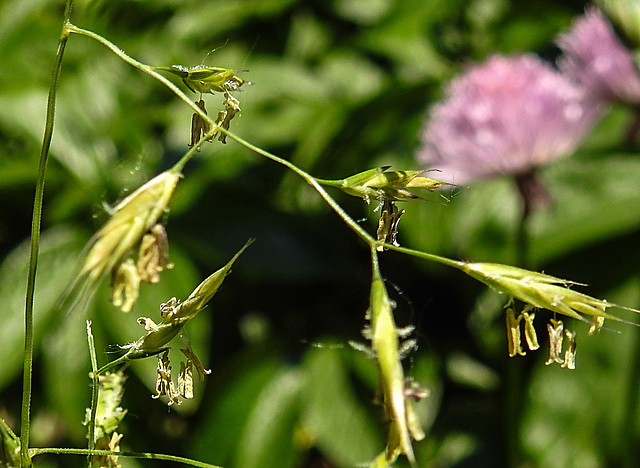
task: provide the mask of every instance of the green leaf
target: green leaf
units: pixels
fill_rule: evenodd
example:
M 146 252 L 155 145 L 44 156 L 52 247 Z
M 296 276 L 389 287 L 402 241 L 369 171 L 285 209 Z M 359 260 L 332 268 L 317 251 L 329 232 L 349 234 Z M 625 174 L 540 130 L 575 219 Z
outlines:
M 90 406 L 90 389 L 91 381 L 89 377 L 90 367 L 88 344 L 86 330 L 86 316 L 83 310 L 77 310 L 50 327 L 44 341 L 45 354 L 43 352 L 45 379 L 45 389 L 49 405 L 64 421 L 70 437 L 78 443 L 85 444 L 86 440 L 87 428 L 81 425 L 85 409 Z M 74 386 L 68 383 L 75 382 Z
M 40 349 L 43 343 L 44 333 L 51 330 L 50 326 L 53 320 L 62 321 L 66 318 L 55 311 L 55 306 L 65 287 L 64 280 L 54 280 L 70 276 L 75 267 L 81 243 L 77 232 L 61 226 L 43 233 L 41 238 L 34 304 L 34 335 L 36 350 Z M 0 267 L 0 300 L 3 305 L 2 322 L 0 329 L 0 363 L 0 389 L 19 376 L 23 362 L 24 334 L 24 312 L 30 242 L 26 240 L 8 256 Z
M 303 383 L 303 376 L 300 370 L 284 368 L 276 374 L 272 378 L 259 394 L 257 401 L 250 414 L 242 437 L 239 443 L 236 461 L 236 466 L 246 468 L 255 468 L 273 466 L 284 468 L 295 466 L 296 457 L 295 434 L 295 427 L 298 417 L 299 394 Z
M 174 268 L 162 272 L 160 282 L 156 284 L 142 284 L 139 298 L 133 310 L 128 315 L 111 305 L 109 298 L 110 290 L 106 282 L 94 302 L 96 310 L 96 322 L 94 326 L 94 333 L 102 348 L 97 344 L 99 366 L 105 365 L 107 360 L 114 360 L 120 354 L 105 354 L 100 352 L 108 346 L 129 344 L 145 334 L 144 327 L 137 323 L 137 318 L 141 316 L 149 317 L 160 322 L 160 305 L 173 297 L 186 298 L 199 282 L 199 276 L 190 260 L 178 248 L 170 247 L 170 261 L 175 264 Z M 206 367 L 209 361 L 207 337 L 213 319 L 211 315 L 216 309 L 213 303 L 209 308 L 196 316 L 183 330 L 190 341 L 195 352 Z M 157 359 L 151 358 L 132 363 L 129 367 L 130 371 L 136 373 L 151 393 L 155 391 Z M 187 410 L 197 404 L 202 394 L 198 389 L 199 382 L 196 382 L 195 399 L 186 401 L 181 405 L 173 407 L 177 411 Z M 177 338 L 173 346 L 176 358 L 183 355 L 178 351 L 185 343 L 182 338 Z
M 316 446 L 330 459 L 340 466 L 353 466 L 371 461 L 384 448 L 381 426 L 374 421 L 356 398 L 348 380 L 348 376 L 341 350 L 334 350 L 326 349 L 309 349 L 303 363 L 305 382 L 301 397 L 302 413 L 304 429 Z
M 197 459 L 225 466 L 232 466 L 234 455 L 240 451 L 239 444 L 254 408 L 258 403 L 258 398 L 262 391 L 272 380 L 277 375 L 284 371 L 283 365 L 274 359 L 270 352 L 262 350 L 255 350 L 256 352 L 248 353 L 233 360 L 230 368 L 218 370 L 214 374 L 219 380 L 222 387 L 215 397 L 213 405 L 202 415 L 203 424 L 196 432 L 193 453 Z

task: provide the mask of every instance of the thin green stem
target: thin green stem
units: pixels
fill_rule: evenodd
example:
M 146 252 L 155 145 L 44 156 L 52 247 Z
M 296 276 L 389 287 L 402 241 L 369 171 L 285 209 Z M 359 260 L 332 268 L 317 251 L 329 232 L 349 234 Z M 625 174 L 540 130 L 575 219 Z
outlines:
M 374 272 L 374 276 L 375 275 L 377 271 L 379 275 L 379 265 L 378 252 L 376 248 L 372 245 L 373 246 L 370 246 L 371 259 L 372 263 L 372 271 Z
M 130 359 L 128 357 L 126 354 L 106 364 L 102 367 L 98 369 L 95 373 L 96 376 L 103 375 L 106 371 L 126 362 Z
M 23 387 L 20 436 L 21 444 L 21 465 L 28 468 L 32 465 L 28 450 L 30 435 L 30 414 L 32 387 L 33 353 L 34 349 L 33 330 L 33 319 L 35 288 L 40 239 L 44 190 L 49 154 L 54 127 L 55 107 L 59 80 L 64 52 L 69 35 L 66 26 L 69 22 L 73 5 L 73 0 L 67 0 L 64 13 L 63 26 L 52 70 L 47 106 L 45 127 L 39 163 L 38 174 L 34 198 L 31 232 L 30 258 L 25 303 L 25 329 L 23 377 Z
M 219 132 L 234 140 L 246 148 L 287 168 L 299 176 L 315 189 L 324 200 L 353 231 L 370 246 L 375 247 L 383 246 L 389 250 L 392 250 L 442 264 L 463 271 L 464 262 L 454 260 L 439 256 L 380 242 L 375 239 L 347 214 L 344 210 L 324 189 L 322 185 L 341 187 L 341 181 L 316 178 L 298 167 L 294 164 L 262 149 L 221 127 L 217 126 L 213 120 L 206 114 L 183 92 L 174 84 L 165 77 L 157 72 L 156 68 L 142 63 L 132 58 L 114 44 L 94 32 L 82 29 L 69 23 L 68 28 L 70 33 L 77 33 L 94 39 L 107 47 L 125 62 L 155 78 L 166 86 L 212 126 L 212 130 L 199 141 L 202 142 L 215 132 Z M 197 143 L 173 168 L 181 169 L 196 152 Z
M 224 468 L 219 466 L 182 457 L 163 454 L 128 452 L 116 452 L 104 450 L 96 450 L 65 448 L 35 448 L 28 450 L 31 456 L 46 454 L 75 455 L 112 455 L 125 458 L 142 459 L 149 459 L 169 461 L 201 468 Z
M 389 250 L 393 250 L 405 254 L 431 261 L 464 271 L 465 262 L 455 260 L 440 256 L 381 242 L 375 239 L 368 233 L 354 220 L 347 214 L 344 210 L 324 189 L 321 185 L 327 185 L 337 187 L 341 186 L 340 181 L 321 179 L 317 179 L 288 161 L 268 152 L 225 130 L 221 129 L 227 136 L 252 151 L 286 167 L 298 175 L 314 188 L 327 203 L 350 228 L 372 248 L 376 248 L 382 246 Z
M 87 319 L 87 336 L 90 356 L 92 385 L 91 412 L 88 431 L 89 432 L 88 443 L 88 450 L 93 451 L 95 448 L 95 424 L 99 393 L 99 377 L 97 373 L 97 357 L 95 347 L 95 343 L 91 328 L 91 321 Z M 91 468 L 92 460 L 92 456 L 87 456 L 87 466 Z
M 344 210 L 326 191 L 315 178 L 292 163 L 262 149 L 231 133 L 221 129 L 228 137 L 236 141 L 248 149 L 273 161 L 284 166 L 299 176 L 315 189 L 324 200 L 353 231 L 368 244 L 377 243 L 360 225 L 347 214 Z
M 162 83 L 188 105 L 205 120 L 208 122 L 212 129 L 208 134 L 203 136 L 199 142 L 195 145 L 173 166 L 172 170 L 181 172 L 189 160 L 196 155 L 198 147 L 213 134 L 221 128 L 181 90 L 172 82 L 160 73 L 153 67 L 140 62 L 127 54 L 117 46 L 100 35 L 88 30 L 82 29 L 70 23 L 67 26 L 68 33 L 73 33 L 85 36 L 91 38 L 104 45 L 108 48 L 121 59 L 135 68 L 151 76 Z

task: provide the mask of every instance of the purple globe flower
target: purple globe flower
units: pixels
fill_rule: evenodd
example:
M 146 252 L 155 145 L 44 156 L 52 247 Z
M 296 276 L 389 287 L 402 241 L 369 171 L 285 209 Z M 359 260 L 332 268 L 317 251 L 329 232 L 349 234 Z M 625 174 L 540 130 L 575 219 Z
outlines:
M 580 141 L 602 115 L 602 104 L 598 101 L 590 101 L 584 90 L 546 63 L 532 55 L 509 57 L 495 55 L 481 64 L 472 67 L 451 81 L 443 101 L 433 107 L 422 131 L 423 146 L 417 152 L 417 159 L 429 167 L 441 170 L 438 179 L 458 184 L 503 174 L 519 176 L 530 174 L 536 166 L 572 153 Z
M 569 31 L 558 36 L 557 43 L 565 55 L 559 59 L 558 64 L 561 70 L 587 88 L 596 97 L 605 101 L 617 101 L 635 105 L 640 104 L 640 79 L 636 65 L 630 52 L 617 37 L 611 25 L 600 10 L 594 6 L 586 9 L 585 15 L 574 21 Z

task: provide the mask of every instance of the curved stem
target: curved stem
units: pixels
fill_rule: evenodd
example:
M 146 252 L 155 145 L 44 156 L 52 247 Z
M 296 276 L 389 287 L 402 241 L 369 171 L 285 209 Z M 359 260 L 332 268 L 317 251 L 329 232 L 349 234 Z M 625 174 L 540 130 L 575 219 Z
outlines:
M 94 456 L 97 455 L 113 455 L 118 457 L 140 459 L 150 459 L 170 461 L 200 468 L 224 468 L 219 466 L 182 457 L 163 454 L 128 452 L 116 452 L 105 450 L 94 450 L 65 448 L 36 448 L 28 450 L 32 457 L 43 454 L 80 455 Z
M 202 137 L 199 142 L 195 145 L 173 166 L 172 170 L 181 172 L 184 167 L 187 163 L 197 152 L 198 146 L 216 132 L 222 129 L 179 88 L 167 78 L 156 71 L 155 67 L 150 66 L 143 63 L 126 54 L 122 49 L 98 34 L 91 31 L 80 28 L 70 23 L 66 25 L 67 32 L 86 36 L 95 40 L 104 45 L 108 48 L 121 59 L 135 68 L 151 76 L 162 83 L 188 105 L 205 120 L 207 121 L 212 128 L 210 132 Z
M 130 359 L 129 358 L 127 354 L 126 354 L 122 356 L 110 362 L 109 362 L 94 372 L 96 376 L 103 375 L 106 371 L 126 362 Z
M 68 24 L 69 33 L 77 33 L 91 38 L 105 45 L 124 61 L 155 78 L 166 86 L 212 126 L 212 130 L 202 138 L 201 142 L 215 132 L 219 132 L 234 140 L 246 148 L 287 168 L 299 176 L 315 189 L 324 200 L 355 233 L 370 246 L 376 247 L 383 246 L 391 250 L 414 256 L 455 268 L 463 271 L 464 262 L 454 260 L 439 256 L 380 242 L 375 239 L 347 214 L 344 210 L 324 189 L 322 185 L 341 187 L 341 180 L 318 179 L 312 176 L 292 163 L 260 148 L 219 126 L 192 101 L 174 84 L 165 77 L 157 72 L 156 68 L 142 63 L 132 58 L 114 44 L 94 32 L 82 29 L 72 24 Z M 199 144 L 196 144 L 174 167 L 182 168 L 195 153 Z
M 54 127 L 55 107 L 59 80 L 64 52 L 69 35 L 67 28 L 73 5 L 73 0 L 67 0 L 64 13 L 64 22 L 53 66 L 47 103 L 45 127 L 39 163 L 38 174 L 34 198 L 31 232 L 30 258 L 25 303 L 25 328 L 22 407 L 21 412 L 21 429 L 20 433 L 21 447 L 21 463 L 23 467 L 31 467 L 31 462 L 28 451 L 30 434 L 30 410 L 32 386 L 33 353 L 34 349 L 33 332 L 33 318 L 35 286 L 39 249 L 44 190 L 49 154 Z
M 352 230 L 370 246 L 374 249 L 379 246 L 383 246 L 389 250 L 393 250 L 402 253 L 438 263 L 464 271 L 465 262 L 455 260 L 440 256 L 381 242 L 376 240 L 345 212 L 343 208 L 325 191 L 321 184 L 333 186 L 338 186 L 335 181 L 315 178 L 292 163 L 268 152 L 229 132 L 222 130 L 226 133 L 228 137 L 236 141 L 247 148 L 269 159 L 286 167 L 298 175 L 314 188 L 327 203 Z

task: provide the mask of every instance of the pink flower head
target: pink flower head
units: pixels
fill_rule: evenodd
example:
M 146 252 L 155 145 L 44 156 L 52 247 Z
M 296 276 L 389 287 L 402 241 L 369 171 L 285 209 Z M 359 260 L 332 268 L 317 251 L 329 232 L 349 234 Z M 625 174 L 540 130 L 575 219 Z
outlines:
M 568 32 L 560 35 L 556 41 L 565 54 L 558 62 L 560 69 L 568 75 L 583 85 L 597 98 L 607 101 L 619 101 L 631 104 L 640 104 L 640 79 L 636 65 L 630 52 L 617 37 L 611 25 L 600 10 L 594 6 L 586 9 L 585 15 L 575 21 Z
M 589 102 L 583 89 L 533 55 L 510 57 L 495 55 L 482 64 L 473 66 L 450 83 L 444 100 L 433 107 L 422 133 L 423 146 L 415 156 L 431 168 L 440 170 L 439 179 L 455 183 L 460 183 L 502 174 L 520 175 L 528 173 L 536 166 L 573 152 L 580 141 L 601 115 L 601 106 L 596 102 Z

